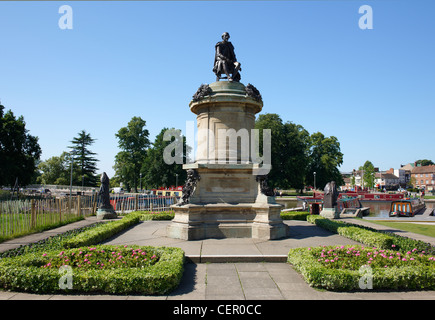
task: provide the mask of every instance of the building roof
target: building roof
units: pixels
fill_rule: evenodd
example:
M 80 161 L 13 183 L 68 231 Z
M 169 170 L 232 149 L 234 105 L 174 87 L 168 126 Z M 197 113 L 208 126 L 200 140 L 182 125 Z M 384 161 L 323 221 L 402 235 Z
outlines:
M 388 173 L 376 173 L 376 178 L 381 178 L 388 179 L 392 180 L 390 179 L 399 179 L 396 175 Z
M 427 166 L 424 166 L 414 167 L 411 172 L 412 174 L 429 173 L 435 173 L 435 165 L 431 165 Z

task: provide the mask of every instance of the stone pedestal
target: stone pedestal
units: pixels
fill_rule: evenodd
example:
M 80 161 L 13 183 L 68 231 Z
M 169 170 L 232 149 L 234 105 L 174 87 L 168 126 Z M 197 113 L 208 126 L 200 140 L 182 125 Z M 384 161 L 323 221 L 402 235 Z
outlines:
M 110 219 L 114 219 L 117 218 L 117 214 L 116 213 L 113 209 L 99 208 L 98 210 L 97 208 L 96 216 L 98 220 Z
M 255 176 L 263 174 L 259 165 L 252 162 L 250 154 L 251 132 L 255 123 L 255 114 L 261 111 L 263 104 L 246 93 L 244 84 L 236 82 L 226 82 L 222 81 L 210 84 L 211 93 L 198 101 L 191 101 L 190 106 L 191 111 L 197 115 L 198 136 L 197 159 L 195 163 L 183 165 L 184 170 L 192 169 L 197 172 L 200 178 L 197 182 L 195 189 L 187 204 L 172 206 L 175 216 L 167 231 L 168 237 L 190 240 L 213 238 L 243 238 L 276 239 L 286 237 L 288 233 L 288 226 L 283 223 L 280 214 L 283 206 L 276 203 L 274 197 L 269 197 L 263 194 Z M 236 137 L 234 142 L 234 135 L 224 136 L 232 130 Z
M 340 213 L 337 209 L 337 207 L 333 207 L 335 208 L 323 208 L 321 212 L 320 213 L 321 216 L 326 218 L 333 219 L 337 219 L 340 217 Z

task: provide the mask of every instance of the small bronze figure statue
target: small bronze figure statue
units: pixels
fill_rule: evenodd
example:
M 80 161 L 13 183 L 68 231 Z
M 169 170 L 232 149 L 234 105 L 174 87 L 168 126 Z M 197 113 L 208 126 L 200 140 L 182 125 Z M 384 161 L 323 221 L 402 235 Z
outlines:
M 189 203 L 190 198 L 193 194 L 195 190 L 197 182 L 201 179 L 197 171 L 193 169 L 188 169 L 187 172 L 187 179 L 184 186 L 183 187 L 182 192 L 182 196 L 181 200 L 177 205 L 181 206 Z
M 267 196 L 275 196 L 275 194 L 274 190 L 270 187 L 268 185 L 268 176 L 266 175 L 257 175 L 256 177 L 256 181 L 260 183 L 260 189 L 261 193 Z
M 106 173 L 104 171 L 101 177 L 101 185 L 98 194 L 100 202 L 97 212 L 97 218 L 100 219 L 110 219 L 117 218 L 116 212 L 114 210 L 111 204 L 110 205 L 109 183 L 110 182 L 108 177 Z
M 333 208 L 338 205 L 337 204 L 338 192 L 336 186 L 335 181 L 332 181 L 327 183 L 324 189 L 324 193 L 323 206 L 325 208 Z
M 241 71 L 241 64 L 237 61 L 236 57 L 232 43 L 227 40 L 231 37 L 228 32 L 223 32 L 222 37 L 223 41 L 219 42 L 215 45 L 215 56 L 213 72 L 216 74 L 216 81 L 219 81 L 221 79 L 228 79 L 228 81 L 232 81 L 239 82 L 241 78 L 239 71 Z M 220 77 L 223 72 L 228 77 Z

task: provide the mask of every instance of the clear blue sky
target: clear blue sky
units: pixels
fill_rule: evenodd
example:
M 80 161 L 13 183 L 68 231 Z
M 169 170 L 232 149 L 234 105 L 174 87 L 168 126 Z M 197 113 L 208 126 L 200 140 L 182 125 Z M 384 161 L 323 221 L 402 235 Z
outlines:
M 187 106 L 200 84 L 216 81 L 212 69 L 215 45 L 224 31 L 229 31 L 238 59 L 242 64 L 242 84 L 251 83 L 259 89 L 264 101 L 263 113 L 278 113 L 283 120 L 300 124 L 311 133 L 319 131 L 328 136 L 337 136 L 345 159 L 340 171 L 350 171 L 368 160 L 383 170 L 425 158 L 435 161 L 435 4 L 433 0 L 381 1 L 183 1 L 12 2 L 0 1 L 0 101 L 17 116 L 23 115 L 31 134 L 39 137 L 43 161 L 67 151 L 69 143 L 83 128 L 96 140 L 91 149 L 99 155 L 98 171 L 113 176 L 114 157 L 119 150 L 115 133 L 135 115 L 146 120 L 151 142 L 164 126 L 185 129 L 185 122 L 196 119 Z M 58 27 L 59 6 L 69 4 L 73 10 L 73 30 L 63 30 Z M 358 23 L 360 18 L 359 7 L 366 4 L 373 8 L 373 30 L 360 30 Z

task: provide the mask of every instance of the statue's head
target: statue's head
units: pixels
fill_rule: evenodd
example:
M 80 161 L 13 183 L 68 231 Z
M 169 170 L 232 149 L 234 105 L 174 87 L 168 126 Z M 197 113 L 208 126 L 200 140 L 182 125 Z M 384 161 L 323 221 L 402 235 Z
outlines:
M 226 41 L 230 38 L 230 36 L 228 32 L 224 32 L 222 35 L 222 39 Z

